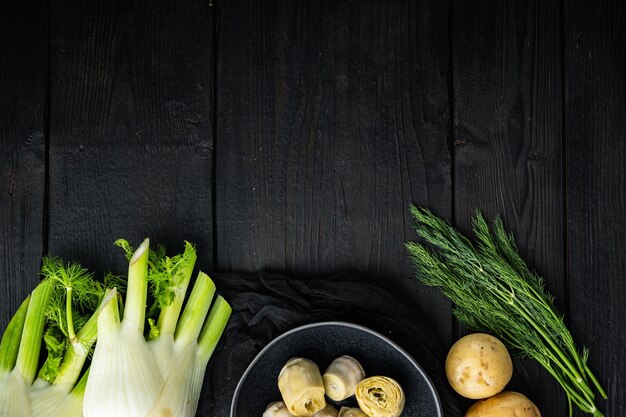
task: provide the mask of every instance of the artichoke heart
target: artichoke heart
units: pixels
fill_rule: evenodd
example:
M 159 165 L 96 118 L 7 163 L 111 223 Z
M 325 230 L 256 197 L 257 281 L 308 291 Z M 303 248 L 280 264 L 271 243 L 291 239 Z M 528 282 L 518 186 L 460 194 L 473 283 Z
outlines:
M 323 376 L 325 390 L 328 397 L 335 401 L 341 401 L 354 395 L 357 384 L 365 378 L 365 373 L 362 367 L 358 361 L 349 355 L 344 355 L 335 359 L 326 370 Z
M 293 358 L 287 362 L 279 374 L 278 385 L 280 391 L 284 402 L 291 413 L 299 417 L 311 417 L 326 406 L 324 384 L 319 368 L 315 363 L 307 359 L 301 358 Z
M 333 406 L 328 404 L 326 407 L 316 413 L 315 413 L 313 417 L 338 417 L 338 412 Z
M 356 386 L 356 398 L 360 408 L 370 417 L 398 417 L 402 413 L 405 403 L 405 395 L 400 385 L 394 380 L 390 378 L 382 376 L 374 376 L 363 380 Z
M 274 402 L 268 405 L 265 412 L 264 412 L 262 417 L 295 417 L 289 411 L 283 401 L 277 401 L 279 402 Z
M 358 408 L 356 408 L 342 407 L 339 413 L 338 417 L 368 417 L 363 411 Z

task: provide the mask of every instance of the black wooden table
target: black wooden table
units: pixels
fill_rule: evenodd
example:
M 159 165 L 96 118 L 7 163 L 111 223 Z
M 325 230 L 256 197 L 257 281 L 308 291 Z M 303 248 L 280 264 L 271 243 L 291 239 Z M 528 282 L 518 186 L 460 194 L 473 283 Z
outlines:
M 404 290 L 447 347 L 460 335 L 446 298 L 414 281 L 403 243 L 414 238 L 407 209 L 410 202 L 428 207 L 467 231 L 469 218 L 478 207 L 491 216 L 499 212 L 518 241 L 523 256 L 545 279 L 579 344 L 590 347 L 590 364 L 610 393 L 610 400 L 600 404 L 608 417 L 626 416 L 626 151 L 626 10 L 622 0 L 504 1 L 400 0 L 259 1 L 225 0 L 146 1 L 3 1 L 0 15 L 0 329 L 37 281 L 40 258 L 48 253 L 79 261 L 95 271 L 123 270 L 123 261 L 111 245 L 118 236 L 138 241 L 145 236 L 177 248 L 184 238 L 197 243 L 200 267 L 210 271 L 273 269 L 314 276 L 352 268 Z M 527 393 L 548 417 L 566 415 L 566 399 L 557 385 L 540 368 L 526 362 L 516 372 L 530 387 Z

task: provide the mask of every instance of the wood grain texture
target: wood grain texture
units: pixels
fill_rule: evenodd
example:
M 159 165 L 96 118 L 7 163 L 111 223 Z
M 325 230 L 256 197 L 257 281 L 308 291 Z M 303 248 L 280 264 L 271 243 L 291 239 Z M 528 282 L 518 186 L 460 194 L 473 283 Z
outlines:
M 45 23 L 44 5 L 40 2 L 28 0 L 24 2 L 1 2 L 0 7 L 0 313 L 0 335 L 4 332 L 6 325 L 22 301 L 34 288 L 39 280 L 38 274 L 43 247 L 45 168 L 45 145 L 43 119 L 44 89 L 44 41 Z
M 409 289 L 443 340 L 450 341 L 450 306 L 437 292 L 416 284 L 403 243 L 416 238 L 410 227 L 408 202 L 428 206 L 441 215 L 450 215 L 451 199 L 448 139 L 448 5 L 446 1 L 281 1 L 269 2 L 240 0 L 221 3 L 218 69 L 218 122 L 216 150 L 217 238 L 217 260 L 219 270 L 283 270 L 310 276 L 354 268 L 391 286 Z
M 51 57 L 50 80 L 51 103 L 50 170 L 50 253 L 70 259 L 79 259 L 87 266 L 99 272 L 110 269 L 124 273 L 124 258 L 112 244 L 118 237 L 125 237 L 138 244 L 146 236 L 154 242 L 165 243 L 172 250 L 180 250 L 184 239 L 195 243 L 199 252 L 198 264 L 205 269 L 212 266 L 212 73 L 212 11 L 207 1 L 188 1 L 183 3 L 166 0 L 145 2 L 105 1 L 86 2 L 78 1 L 52 2 L 51 7 Z
M 454 189 L 456 222 L 462 230 L 469 230 L 470 219 L 478 208 L 490 218 L 500 213 L 507 229 L 513 232 L 523 258 L 546 279 L 547 287 L 556 297 L 557 304 L 562 310 L 566 305 L 564 284 L 563 155 L 561 11 L 558 2 L 530 1 L 526 2 L 510 1 L 458 1 L 453 4 L 454 152 Z M 543 415 L 551 416 L 563 415 L 566 409 L 565 398 L 556 382 L 534 362 L 518 360 L 515 379 L 509 388 L 521 390 L 538 405 Z
M 608 391 L 609 402 L 600 402 L 600 407 L 606 416 L 626 416 L 626 363 L 623 358 L 626 341 L 626 234 L 626 114 L 626 7 L 622 1 L 606 1 L 600 6 L 595 1 L 567 1 L 565 6 L 567 98 L 567 219 L 569 282 L 571 313 L 571 323 L 576 340 L 590 349 L 590 366 Z

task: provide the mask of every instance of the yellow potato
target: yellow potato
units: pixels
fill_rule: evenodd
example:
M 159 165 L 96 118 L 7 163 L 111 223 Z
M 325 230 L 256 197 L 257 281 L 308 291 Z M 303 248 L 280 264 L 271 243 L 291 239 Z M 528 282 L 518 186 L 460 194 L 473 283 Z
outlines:
M 541 413 L 538 409 L 528 398 L 521 394 L 516 392 L 503 392 L 493 397 L 479 401 L 472 405 L 465 415 L 465 417 L 541 417 Z
M 511 358 L 506 348 L 501 341 L 490 335 L 482 333 L 475 333 L 466 336 L 457 341 L 450 350 L 446 359 L 445 367 L 448 380 L 453 389 L 462 396 L 472 399 L 482 399 L 490 397 L 502 391 L 510 380 L 512 376 L 513 368 Z

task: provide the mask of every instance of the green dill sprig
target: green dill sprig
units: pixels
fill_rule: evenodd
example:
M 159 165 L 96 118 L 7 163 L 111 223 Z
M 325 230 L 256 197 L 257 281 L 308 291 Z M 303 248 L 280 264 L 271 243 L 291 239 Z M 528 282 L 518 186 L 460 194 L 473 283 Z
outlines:
M 408 241 L 406 247 L 415 269 L 417 278 L 426 285 L 439 288 L 454 304 L 453 312 L 460 322 L 477 331 L 492 333 L 501 339 L 514 354 L 536 360 L 556 379 L 566 393 L 569 405 L 570 417 L 573 413 L 572 404 L 597 417 L 604 416 L 596 406 L 594 389 L 606 400 L 607 395 L 587 365 L 588 349 L 578 350 L 568 329 L 553 303 L 554 298 L 545 289 L 543 279 L 530 269 L 520 256 L 512 235 L 506 232 L 501 219 L 497 217 L 491 228 L 478 210 L 471 225 L 476 238 L 474 244 L 446 221 L 432 214 L 429 210 L 412 206 L 410 210 L 414 220 L 415 231 L 430 246 Z

